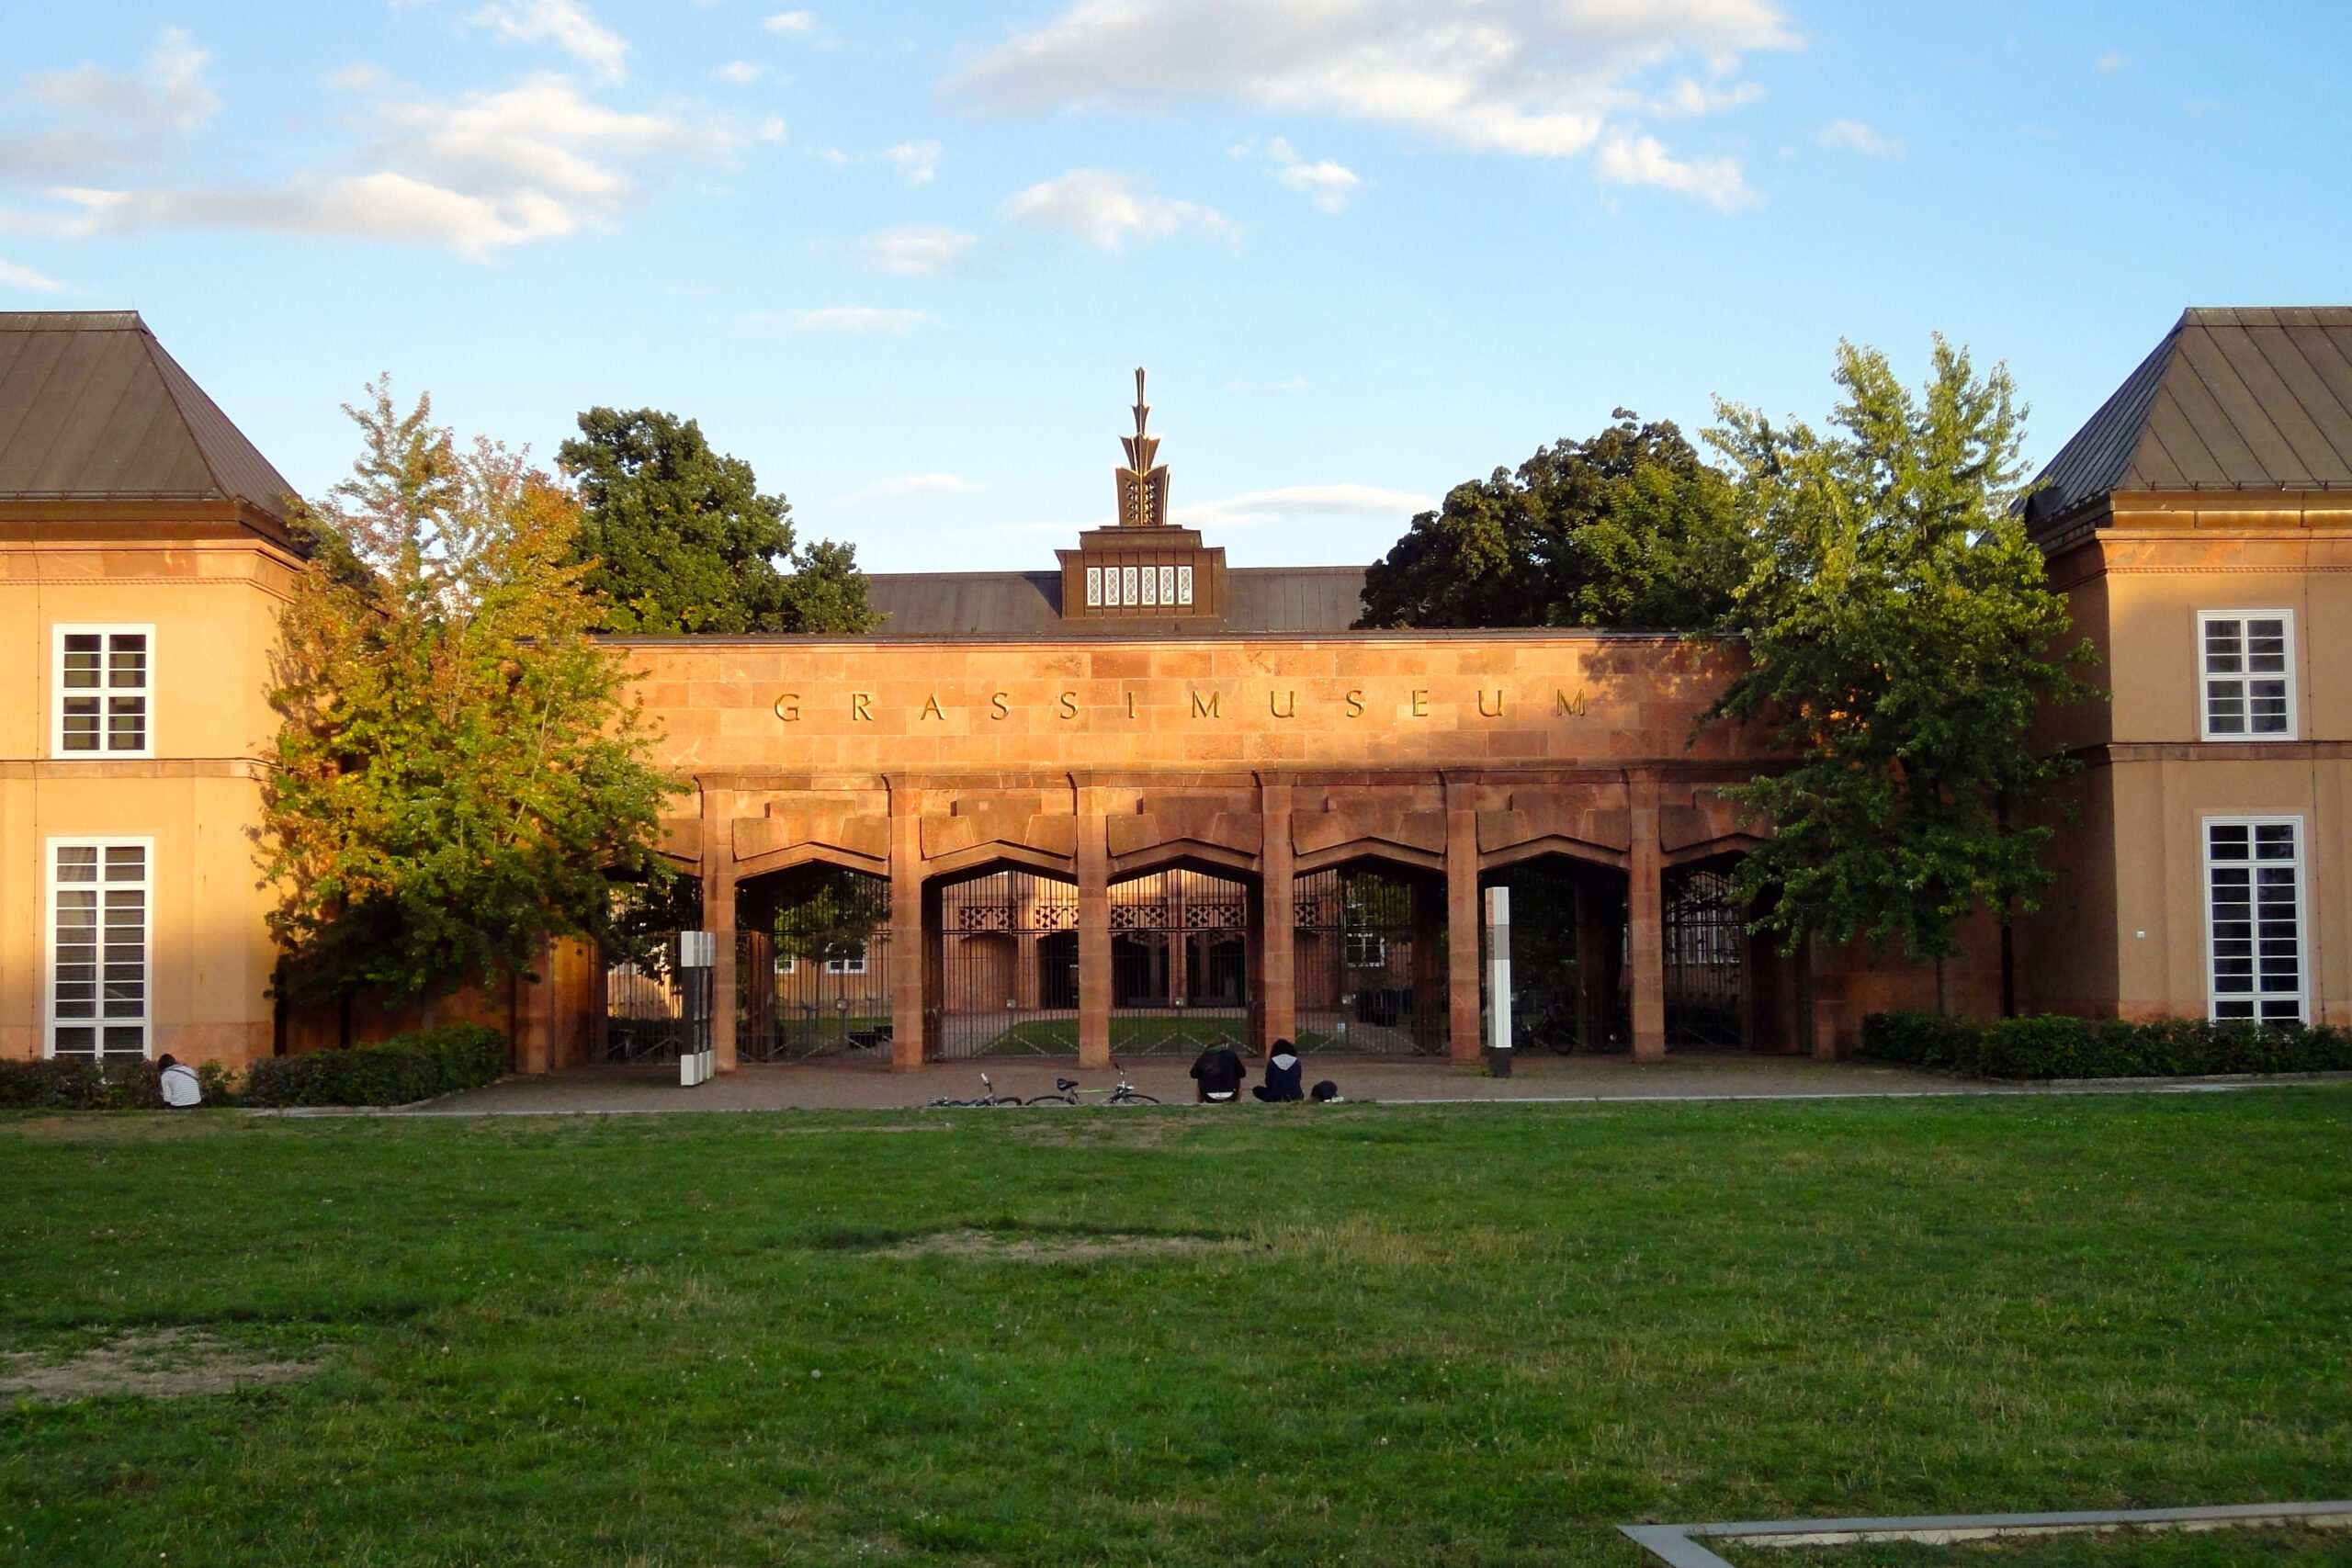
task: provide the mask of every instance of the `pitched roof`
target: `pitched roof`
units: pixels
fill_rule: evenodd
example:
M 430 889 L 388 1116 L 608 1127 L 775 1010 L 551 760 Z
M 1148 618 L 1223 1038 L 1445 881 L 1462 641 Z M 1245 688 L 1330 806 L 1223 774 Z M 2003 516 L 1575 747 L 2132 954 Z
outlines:
M 107 312 L 0 312 L 0 501 L 241 501 L 283 524 L 293 489 L 160 344 L 135 311 Z
M 875 573 L 868 578 L 870 604 L 885 615 L 882 635 L 964 635 L 1062 638 L 1345 631 L 1362 613 L 1363 567 L 1231 569 L 1227 580 L 1229 613 L 1220 621 L 1153 621 L 1139 618 L 1062 619 L 1059 603 L 1061 579 L 1057 572 Z
M 2134 491 L 2352 490 L 2352 308 L 2189 309 L 2158 346 L 2041 471 L 2042 487 L 2025 505 L 2025 521 L 2037 532 L 2114 492 Z

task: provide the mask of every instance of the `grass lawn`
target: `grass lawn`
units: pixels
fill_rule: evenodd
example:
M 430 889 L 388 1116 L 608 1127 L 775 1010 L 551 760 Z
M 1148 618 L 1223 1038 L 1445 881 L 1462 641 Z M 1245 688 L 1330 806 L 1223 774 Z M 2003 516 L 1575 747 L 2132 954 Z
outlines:
M 311 1376 L 231 1393 L 17 1404 L 0 1414 L 0 1563 L 604 1563 L 1639 1564 L 1611 1526 L 1629 1520 L 2126 1507 L 2343 1496 L 2352 1492 L 2352 1090 L 2324 1087 L 2229 1094 L 1764 1103 L 694 1115 L 460 1121 L 93 1115 L 0 1119 L 0 1349 L 65 1358 L 132 1334 L 197 1333 L 254 1360 L 315 1359 Z M 1854 1552 L 1748 1556 L 1794 1568 L 2233 1563 L 2257 1543 L 2214 1535 L 2173 1541 Z M 2264 1562 L 2352 1562 L 2339 1534 L 2267 1536 Z

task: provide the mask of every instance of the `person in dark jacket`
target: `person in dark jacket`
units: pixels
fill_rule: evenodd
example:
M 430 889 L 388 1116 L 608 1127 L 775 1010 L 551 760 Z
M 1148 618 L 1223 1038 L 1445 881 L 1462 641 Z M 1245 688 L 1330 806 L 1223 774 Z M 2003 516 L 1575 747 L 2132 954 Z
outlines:
M 1204 1102 L 1227 1102 L 1236 1099 L 1240 1086 L 1247 1075 L 1247 1069 L 1240 1057 L 1228 1046 L 1219 1045 L 1204 1051 L 1192 1066 L 1190 1075 L 1197 1083 L 1199 1100 Z
M 1265 1071 L 1265 1083 L 1251 1089 L 1255 1099 L 1266 1102 L 1294 1102 L 1303 1100 L 1305 1097 L 1302 1086 L 1303 1063 L 1295 1053 L 1293 1043 L 1284 1038 L 1273 1042 L 1272 1052 Z

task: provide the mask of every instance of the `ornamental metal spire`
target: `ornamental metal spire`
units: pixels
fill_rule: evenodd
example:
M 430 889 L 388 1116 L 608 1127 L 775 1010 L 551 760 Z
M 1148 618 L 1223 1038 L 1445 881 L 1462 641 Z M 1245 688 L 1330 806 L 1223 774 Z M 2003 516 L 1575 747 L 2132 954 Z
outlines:
M 1169 475 L 1167 468 L 1155 462 L 1159 438 L 1146 434 L 1149 407 L 1145 395 L 1146 371 L 1140 367 L 1136 371 L 1135 435 L 1121 438 L 1127 460 L 1125 466 L 1114 470 L 1118 494 L 1118 523 L 1125 526 L 1163 526 L 1167 525 Z

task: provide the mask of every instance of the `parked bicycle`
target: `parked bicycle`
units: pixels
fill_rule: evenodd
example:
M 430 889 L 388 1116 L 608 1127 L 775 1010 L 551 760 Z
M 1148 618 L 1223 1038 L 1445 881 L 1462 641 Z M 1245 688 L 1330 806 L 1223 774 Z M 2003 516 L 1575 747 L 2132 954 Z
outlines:
M 1115 1087 L 1108 1090 L 1081 1089 L 1075 1081 L 1057 1080 L 1057 1087 L 1073 1095 L 1097 1094 L 1103 1097 L 1101 1103 L 1104 1105 L 1159 1105 L 1161 1101 L 1135 1089 L 1129 1080 L 1123 1066 L 1114 1059 L 1112 1066 L 1118 1074 L 1118 1081 Z M 1080 1102 L 1073 1098 L 1072 1104 Z
M 1024 1103 L 1021 1098 L 997 1095 L 988 1073 L 981 1073 L 983 1095 L 976 1099 L 938 1098 L 928 1101 L 925 1108 L 939 1109 L 1019 1107 Z

